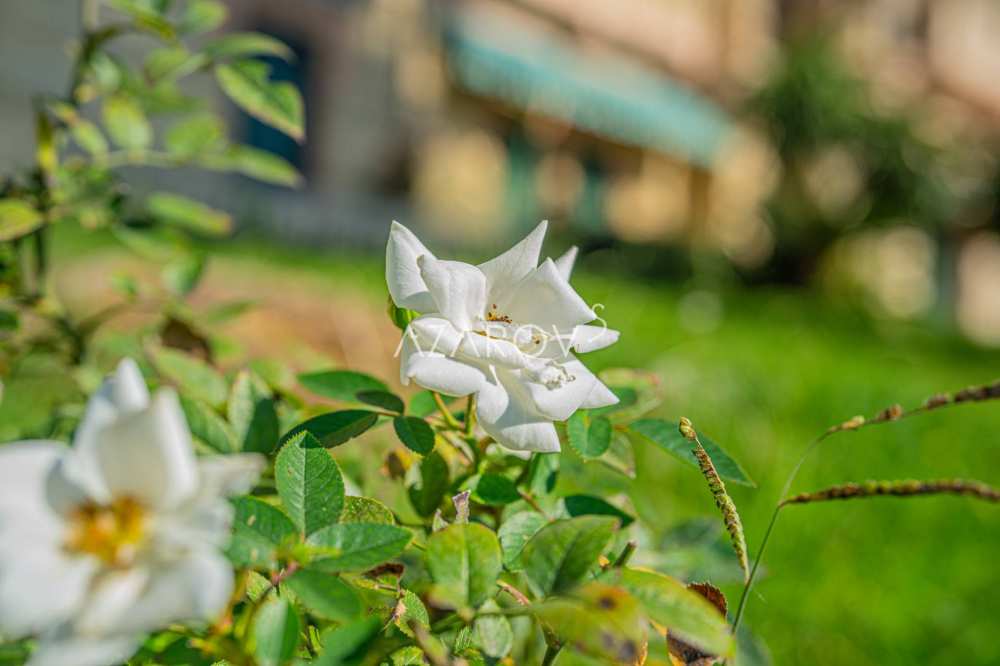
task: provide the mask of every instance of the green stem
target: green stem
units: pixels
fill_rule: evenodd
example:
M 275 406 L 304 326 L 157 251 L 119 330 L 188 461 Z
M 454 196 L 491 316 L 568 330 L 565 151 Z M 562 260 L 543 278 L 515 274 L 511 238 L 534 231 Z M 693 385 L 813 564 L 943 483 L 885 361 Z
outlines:
M 759 549 L 742 592 L 734 619 L 733 626 L 733 633 L 735 634 L 740 624 L 745 608 L 748 597 L 754 581 L 765 550 L 768 543 L 779 514 L 783 506 L 779 503 L 772 514 L 771 519 L 761 541 Z
M 476 394 L 471 394 L 468 399 L 465 416 L 465 434 L 467 438 L 472 438 L 476 425 Z
M 49 263 L 48 260 L 47 227 L 43 226 L 33 234 L 34 244 L 34 290 L 40 297 L 44 292 Z
M 444 402 L 440 394 L 436 392 L 431 392 L 433 399 L 447 426 L 452 429 L 457 430 L 461 430 L 462 428 L 460 423 L 455 418 Z
M 734 619 L 733 628 L 734 634 L 739 627 L 751 589 L 778 516 L 782 508 L 781 502 L 788 494 L 792 485 L 804 463 L 813 452 L 825 439 L 836 431 L 827 431 L 812 441 L 800 458 L 786 480 L 779 497 L 770 521 L 763 537 L 751 569 L 744 586 Z
M 543 656 L 542 666 L 550 666 L 558 655 L 561 649 L 560 645 L 549 644 L 546 649 L 544 657 Z

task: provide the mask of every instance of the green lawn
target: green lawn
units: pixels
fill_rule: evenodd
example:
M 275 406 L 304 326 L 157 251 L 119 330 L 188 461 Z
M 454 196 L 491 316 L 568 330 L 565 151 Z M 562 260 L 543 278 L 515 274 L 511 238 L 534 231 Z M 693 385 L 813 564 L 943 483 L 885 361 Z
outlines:
M 783 480 L 809 441 L 828 426 L 858 414 L 873 414 L 892 403 L 914 406 L 930 394 L 1000 378 L 1000 356 L 923 326 L 875 323 L 807 293 L 758 290 L 723 294 L 721 318 L 713 329 L 695 334 L 681 322 L 677 307 L 682 290 L 675 285 L 646 285 L 613 276 L 588 274 L 585 258 L 574 281 L 587 300 L 607 305 L 602 314 L 623 336 L 618 345 L 587 357 L 594 369 L 628 365 L 654 370 L 664 378 L 666 398 L 661 417 L 686 416 L 739 459 L 759 487 L 730 489 L 743 517 L 752 555 L 756 550 Z M 945 496 L 906 500 L 888 499 L 788 508 L 779 522 L 746 618 L 747 625 L 767 642 L 778 664 L 1000 664 L 1000 567 L 1000 507 Z M 960 407 L 832 438 L 804 468 L 794 490 L 808 490 L 851 480 L 905 478 L 972 477 L 1000 485 L 1000 403 Z M 715 518 L 715 508 L 700 475 L 656 449 L 636 450 L 639 474 L 631 495 L 637 510 L 660 532 L 648 538 L 660 544 L 676 572 L 733 574 L 721 537 L 708 551 L 690 549 L 692 526 L 680 532 L 672 528 L 698 517 Z M 384 307 L 381 258 L 291 251 L 253 243 L 237 243 L 221 252 L 252 267 L 259 262 L 370 298 L 372 307 Z M 734 607 L 739 586 L 727 583 L 725 589 Z

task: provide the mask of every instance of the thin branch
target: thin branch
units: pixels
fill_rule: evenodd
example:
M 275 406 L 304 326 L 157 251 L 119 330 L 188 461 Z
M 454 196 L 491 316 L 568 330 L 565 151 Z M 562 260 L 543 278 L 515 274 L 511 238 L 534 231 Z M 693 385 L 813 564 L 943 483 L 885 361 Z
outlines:
M 440 394 L 436 392 L 432 391 L 431 394 L 435 403 L 447 426 L 455 430 L 461 430 L 462 426 L 455 418 L 444 402 Z

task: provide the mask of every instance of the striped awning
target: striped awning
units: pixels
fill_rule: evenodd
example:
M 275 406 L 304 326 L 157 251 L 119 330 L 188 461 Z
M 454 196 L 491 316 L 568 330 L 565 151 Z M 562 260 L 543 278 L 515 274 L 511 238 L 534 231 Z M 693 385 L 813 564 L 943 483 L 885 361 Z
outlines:
M 446 21 L 445 36 L 449 66 L 459 85 L 478 95 L 499 100 L 517 108 L 527 109 L 567 121 L 582 130 L 623 143 L 661 152 L 706 168 L 710 167 L 731 124 L 729 117 L 717 104 L 642 62 L 619 56 L 581 51 L 567 41 L 532 33 L 508 18 L 456 10 Z

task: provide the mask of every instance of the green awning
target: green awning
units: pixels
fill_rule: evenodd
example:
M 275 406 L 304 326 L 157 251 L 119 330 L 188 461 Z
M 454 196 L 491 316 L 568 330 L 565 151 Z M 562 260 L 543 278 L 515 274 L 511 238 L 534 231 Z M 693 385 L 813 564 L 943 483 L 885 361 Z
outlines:
M 576 50 L 571 45 L 526 35 L 521 26 L 503 24 L 498 20 L 457 13 L 448 18 L 445 33 L 450 67 L 461 86 L 479 95 L 500 100 L 517 108 L 529 109 L 567 121 L 583 130 L 624 143 L 662 152 L 704 167 L 710 167 L 731 124 L 725 112 L 710 100 L 686 88 L 666 75 L 640 63 L 621 57 L 595 55 Z

